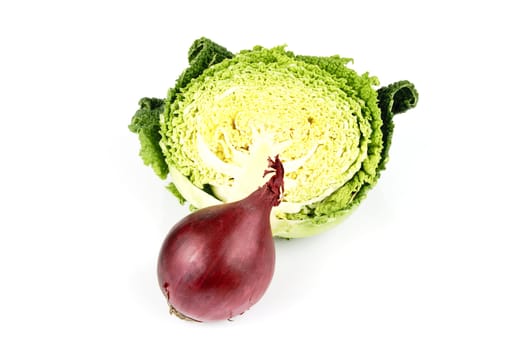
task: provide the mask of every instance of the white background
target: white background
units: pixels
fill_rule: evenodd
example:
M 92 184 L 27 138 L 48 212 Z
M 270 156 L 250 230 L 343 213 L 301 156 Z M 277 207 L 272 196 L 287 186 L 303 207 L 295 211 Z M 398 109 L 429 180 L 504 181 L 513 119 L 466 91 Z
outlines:
M 258 2 L 208 1 L 63 1 L 4 1 L 0 7 L 0 349 L 305 349 L 525 349 L 525 326 L 524 123 L 523 12 L 518 1 L 301 1 L 290 2 L 269 0 Z M 156 280 L 156 257 L 165 234 L 187 211 L 164 189 L 163 184 L 138 158 L 138 139 L 126 129 L 141 96 L 163 96 L 186 65 L 186 53 L 193 40 L 205 35 L 235 52 L 258 44 L 270 46 L 285 44 L 298 54 L 354 56 L 356 70 L 378 76 L 384 85 L 405 78 L 415 83 L 420 93 L 419 107 L 397 117 L 389 167 L 365 202 L 339 227 L 314 238 L 277 242 L 277 267 L 273 282 L 263 299 L 236 321 L 205 324 L 188 323 L 170 316 Z

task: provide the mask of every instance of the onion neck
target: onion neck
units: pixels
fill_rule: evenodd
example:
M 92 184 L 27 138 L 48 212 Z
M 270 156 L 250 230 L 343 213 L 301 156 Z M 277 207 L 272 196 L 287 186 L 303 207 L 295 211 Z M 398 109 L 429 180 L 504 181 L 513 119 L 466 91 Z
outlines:
M 264 172 L 264 176 L 270 173 L 274 174 L 264 186 L 262 187 L 267 196 L 272 199 L 272 206 L 278 206 L 281 201 L 281 196 L 284 191 L 284 168 L 280 160 L 278 155 L 276 155 L 274 160 L 268 158 L 269 165 L 269 169 Z
M 269 169 L 265 171 L 263 176 L 272 173 L 273 175 L 264 185 L 260 187 L 243 200 L 252 207 L 257 208 L 257 210 L 264 210 L 264 214 L 269 216 L 273 207 L 279 205 L 281 201 L 281 196 L 284 190 L 284 168 L 277 154 L 274 161 L 268 157 Z

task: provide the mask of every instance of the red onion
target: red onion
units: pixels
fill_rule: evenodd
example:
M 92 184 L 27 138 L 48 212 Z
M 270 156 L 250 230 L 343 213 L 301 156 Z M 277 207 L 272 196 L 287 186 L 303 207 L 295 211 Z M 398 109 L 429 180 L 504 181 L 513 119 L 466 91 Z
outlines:
M 284 169 L 277 155 L 273 161 L 269 158 L 269 167 L 273 170 L 266 170 L 263 176 L 269 173 L 274 173 L 270 180 L 243 200 L 209 207 L 196 211 L 185 217 L 171 229 L 162 246 L 158 261 L 158 278 L 160 286 L 169 303 L 171 312 L 182 318 L 201 321 L 226 320 L 243 313 L 259 300 L 267 289 L 273 276 L 275 263 L 275 249 L 270 226 L 270 213 L 273 206 L 279 205 L 281 194 L 284 188 Z

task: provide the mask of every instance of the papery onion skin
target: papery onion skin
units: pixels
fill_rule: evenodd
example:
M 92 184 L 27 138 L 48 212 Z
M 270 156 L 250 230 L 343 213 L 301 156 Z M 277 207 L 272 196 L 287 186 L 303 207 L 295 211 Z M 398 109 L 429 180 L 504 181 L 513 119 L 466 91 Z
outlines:
M 269 218 L 272 207 L 279 204 L 281 194 L 283 173 L 282 165 L 277 156 L 275 162 L 269 162 L 276 174 L 263 186 L 244 199 L 239 201 L 205 208 L 192 213 L 184 218 L 171 229 L 162 246 L 158 262 L 158 278 L 160 286 L 169 303 L 171 311 L 180 317 L 200 321 L 226 320 L 243 313 L 262 298 L 272 279 L 275 266 L 275 250 Z

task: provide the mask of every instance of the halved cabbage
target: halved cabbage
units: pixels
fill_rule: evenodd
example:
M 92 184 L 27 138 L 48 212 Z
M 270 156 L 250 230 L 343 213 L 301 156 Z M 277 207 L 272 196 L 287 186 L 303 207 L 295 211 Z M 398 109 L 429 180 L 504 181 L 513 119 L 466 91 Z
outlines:
M 388 158 L 387 152 L 393 128 L 392 116 L 415 106 L 417 102 L 417 92 L 411 83 L 403 81 L 375 91 L 379 79 L 366 74 L 360 75 L 346 66 L 351 60 L 337 56 L 327 57 L 298 56 L 281 46 L 269 49 L 258 46 L 235 55 L 218 45 L 204 38 L 196 41 L 190 50 L 190 67 L 184 71 L 162 106 L 143 100 L 129 128 L 134 132 L 146 134 L 148 149 L 140 151 L 147 165 L 152 165 L 161 178 L 170 173 L 171 181 L 170 188 L 180 199 L 189 201 L 193 207 L 199 208 L 243 198 L 265 182 L 261 175 L 267 167 L 267 158 L 279 155 L 285 169 L 285 190 L 281 204 L 274 209 L 272 217 L 273 235 L 291 238 L 302 237 L 321 232 L 347 214 L 364 198 L 369 188 L 375 184 Z M 153 141 L 147 135 L 156 136 Z

